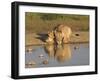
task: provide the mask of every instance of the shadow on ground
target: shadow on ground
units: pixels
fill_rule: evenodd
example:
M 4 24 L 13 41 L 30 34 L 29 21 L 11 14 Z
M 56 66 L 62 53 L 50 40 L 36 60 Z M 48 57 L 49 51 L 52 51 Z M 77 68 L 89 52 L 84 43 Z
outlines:
M 38 39 L 44 42 L 45 42 L 45 41 L 48 37 L 48 35 L 46 34 L 42 34 L 38 33 L 38 35 L 37 33 L 38 37 L 35 37 Z

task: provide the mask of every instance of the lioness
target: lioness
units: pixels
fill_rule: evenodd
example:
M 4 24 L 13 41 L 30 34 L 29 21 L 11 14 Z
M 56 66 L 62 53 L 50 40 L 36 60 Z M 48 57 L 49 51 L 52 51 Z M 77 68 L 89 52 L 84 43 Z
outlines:
M 71 28 L 65 25 L 61 25 L 63 24 L 59 25 L 55 28 L 54 32 L 55 31 L 54 33 L 57 44 L 66 43 L 68 43 L 70 39 L 72 32 Z
M 54 31 L 55 41 L 57 44 L 62 44 L 63 38 L 62 32 L 58 31 Z

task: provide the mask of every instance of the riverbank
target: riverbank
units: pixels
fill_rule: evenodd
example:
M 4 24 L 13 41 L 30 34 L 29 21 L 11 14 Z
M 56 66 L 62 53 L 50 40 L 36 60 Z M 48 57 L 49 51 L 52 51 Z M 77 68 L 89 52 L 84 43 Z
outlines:
M 47 34 L 41 34 L 31 33 L 27 33 L 25 36 L 25 44 L 26 46 L 33 45 L 37 45 L 46 44 L 46 42 L 44 41 L 47 37 Z M 73 32 L 73 33 L 69 42 L 70 43 L 88 43 L 89 41 L 89 32 L 85 31 L 76 31 L 78 32 Z

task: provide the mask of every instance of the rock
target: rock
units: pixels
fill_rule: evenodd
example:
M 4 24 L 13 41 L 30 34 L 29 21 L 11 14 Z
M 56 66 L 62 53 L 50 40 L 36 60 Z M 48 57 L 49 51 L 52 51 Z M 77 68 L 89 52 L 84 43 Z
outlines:
M 42 54 L 40 54 L 39 57 L 42 58 L 45 56 Z
M 35 61 L 31 61 L 27 64 L 30 65 L 35 65 L 37 63 Z
M 44 60 L 43 63 L 44 65 L 45 63 L 45 65 L 49 63 L 48 60 Z
M 75 50 L 80 48 L 77 46 L 74 47 Z
M 28 53 L 32 53 L 32 49 L 30 48 L 28 49 L 27 50 Z

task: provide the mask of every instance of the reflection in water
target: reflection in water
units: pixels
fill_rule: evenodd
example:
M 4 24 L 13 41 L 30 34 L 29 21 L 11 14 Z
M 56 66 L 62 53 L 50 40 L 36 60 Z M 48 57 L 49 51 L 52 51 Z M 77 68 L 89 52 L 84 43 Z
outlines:
M 69 45 L 67 44 L 63 44 L 65 45 L 56 45 L 58 46 L 52 45 L 45 45 L 45 47 L 44 48 L 49 57 L 54 57 L 60 62 L 66 61 L 67 60 L 71 58 L 71 50 Z
M 45 67 L 51 67 L 66 66 L 70 66 L 85 65 L 89 65 L 89 44 L 87 43 L 85 44 L 71 44 L 55 45 L 46 45 L 32 46 L 28 46 L 24 49 L 26 50 L 25 53 L 25 68 L 30 68 Z
M 70 59 L 71 57 L 71 50 L 69 45 L 67 44 L 61 46 L 57 46 L 55 54 L 55 56 L 59 62 L 63 62 Z
M 55 51 L 55 47 L 52 43 L 51 45 L 45 45 L 44 48 L 45 52 L 47 53 L 49 57 L 54 57 Z

